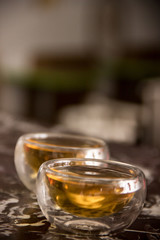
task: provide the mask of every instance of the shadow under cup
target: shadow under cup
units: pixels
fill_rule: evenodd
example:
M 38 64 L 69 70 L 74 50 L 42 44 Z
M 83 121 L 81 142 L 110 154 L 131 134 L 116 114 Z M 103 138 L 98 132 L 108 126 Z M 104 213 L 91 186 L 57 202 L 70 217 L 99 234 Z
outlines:
M 64 158 L 84 158 L 109 159 L 109 154 L 108 149 L 104 141 L 100 139 L 85 136 L 73 135 L 58 133 L 34 133 L 30 134 L 26 134 L 20 137 L 17 142 L 15 150 L 15 165 L 18 175 L 20 179 L 27 188 L 35 193 L 35 187 L 37 174 L 40 167 L 42 163 L 51 159 Z
M 94 159 L 71 159 L 57 159 L 46 162 L 41 165 L 37 178 L 37 199 L 43 213 L 45 215 L 49 222 L 53 223 L 60 228 L 73 233 L 80 234 L 108 235 L 111 232 L 117 231 L 127 227 L 136 219 L 142 209 L 146 194 L 146 185 L 144 176 L 141 170 L 131 165 L 114 161 Z

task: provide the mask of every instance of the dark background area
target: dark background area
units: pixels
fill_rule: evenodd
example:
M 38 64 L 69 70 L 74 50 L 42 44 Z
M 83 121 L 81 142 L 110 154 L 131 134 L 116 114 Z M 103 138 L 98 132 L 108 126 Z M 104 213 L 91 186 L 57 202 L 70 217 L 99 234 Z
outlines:
M 72 0 L 61 0 L 57 1 L 49 0 L 37 0 L 23 1 L 16 0 L 12 1 L 0 1 L 0 105 L 1 113 L 5 112 L 14 116 L 18 119 L 24 119 L 50 126 L 59 124 L 68 129 L 92 135 L 101 136 L 108 140 L 134 143 L 143 142 L 159 146 L 159 97 L 160 86 L 159 82 L 160 70 L 160 30 L 159 26 L 160 18 L 159 14 L 160 6 L 159 1 L 128 1 L 124 0 L 118 1 L 89 0 L 76 3 Z M 87 128 L 88 119 L 91 127 Z M 97 131 L 94 130 L 96 125 Z

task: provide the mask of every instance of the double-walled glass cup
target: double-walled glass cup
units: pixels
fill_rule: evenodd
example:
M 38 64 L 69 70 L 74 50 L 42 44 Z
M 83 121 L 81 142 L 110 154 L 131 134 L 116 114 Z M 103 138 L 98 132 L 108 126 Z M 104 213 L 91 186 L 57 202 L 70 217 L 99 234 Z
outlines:
M 104 141 L 100 139 L 85 136 L 71 135 L 59 133 L 34 133 L 30 134 L 26 134 L 20 137 L 17 142 L 15 150 L 15 166 L 20 179 L 26 187 L 30 190 L 35 192 L 35 187 L 36 179 L 39 168 L 42 163 L 51 159 L 64 158 L 95 158 L 100 159 L 109 158 L 109 154 L 108 149 Z
M 128 227 L 137 217 L 142 209 L 146 194 L 146 185 L 144 176 L 142 171 L 136 167 L 127 164 L 109 160 L 87 159 L 57 159 L 46 162 L 41 165 L 37 178 L 37 199 L 43 213 L 50 222 L 67 231 L 78 234 L 85 234 L 104 235 Z

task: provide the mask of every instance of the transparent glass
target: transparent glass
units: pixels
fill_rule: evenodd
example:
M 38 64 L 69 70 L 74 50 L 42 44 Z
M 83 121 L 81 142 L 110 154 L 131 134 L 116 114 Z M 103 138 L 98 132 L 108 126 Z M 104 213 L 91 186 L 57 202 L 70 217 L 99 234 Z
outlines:
M 37 178 L 37 199 L 43 213 L 50 223 L 54 223 L 58 227 L 70 232 L 78 234 L 93 234 L 102 235 L 111 233 L 127 227 L 136 219 L 142 209 L 146 194 L 146 184 L 143 172 L 136 167 L 127 164 L 109 160 L 85 159 L 56 159 L 43 163 L 41 166 Z
M 42 163 L 51 159 L 64 158 L 96 158 L 100 159 L 109 158 L 109 154 L 108 149 L 104 141 L 100 139 L 85 136 L 71 135 L 59 133 L 34 133 L 30 134 L 27 134 L 20 137 L 17 142 L 15 149 L 15 166 L 20 179 L 26 187 L 30 190 L 35 192 L 35 187 L 36 179 L 39 167 Z

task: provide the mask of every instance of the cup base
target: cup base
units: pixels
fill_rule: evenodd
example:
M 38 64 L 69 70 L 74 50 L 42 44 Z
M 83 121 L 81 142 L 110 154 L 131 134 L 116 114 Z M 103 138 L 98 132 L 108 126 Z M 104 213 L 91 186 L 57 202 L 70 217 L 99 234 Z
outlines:
M 63 223 L 62 225 L 62 221 L 60 221 L 56 218 L 55 220 L 54 218 L 54 222 L 57 227 L 62 228 L 66 231 L 71 232 L 76 234 L 95 235 L 108 235 L 111 231 L 110 227 L 107 225 L 103 223 L 91 220 L 80 219 L 78 220 L 73 220 L 65 221 L 64 225 Z

